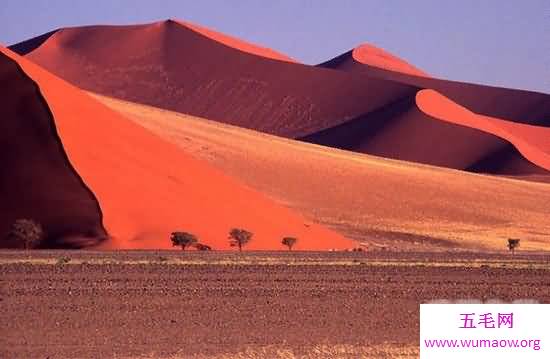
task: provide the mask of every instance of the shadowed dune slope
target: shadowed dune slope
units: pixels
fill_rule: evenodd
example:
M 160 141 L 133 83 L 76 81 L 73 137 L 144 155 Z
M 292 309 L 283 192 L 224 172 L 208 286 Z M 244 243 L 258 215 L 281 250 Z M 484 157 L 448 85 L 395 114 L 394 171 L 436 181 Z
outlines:
M 300 210 L 312 220 L 327 225 L 345 235 L 374 245 L 393 246 L 399 248 L 448 247 L 505 249 L 507 237 L 521 237 L 523 249 L 550 249 L 550 223 L 547 219 L 550 200 L 550 185 L 513 180 L 391 160 L 290 140 L 216 122 L 151 107 L 95 95 L 102 102 L 176 145 L 273 198 L 281 204 Z M 440 120 L 433 120 L 437 123 L 448 123 Z
M 263 195 L 242 185 L 210 166 L 184 153 L 180 149 L 156 136 L 99 103 L 81 91 L 25 59 L 3 48 L 3 53 L 17 61 L 26 74 L 37 83 L 53 114 L 58 133 L 70 162 L 99 201 L 103 215 L 103 224 L 113 239 L 104 244 L 104 248 L 170 248 L 169 235 L 172 230 L 189 231 L 198 235 L 202 242 L 218 249 L 229 249 L 227 234 L 231 227 L 243 227 L 253 232 L 255 236 L 248 248 L 255 249 L 282 249 L 281 238 L 287 235 L 300 237 L 297 249 L 321 249 L 350 247 L 352 242 L 333 232 L 316 225 L 310 225 L 298 214 L 274 203 Z M 39 177 L 43 173 L 33 173 Z
M 151 24 L 130 26 L 95 26 L 61 29 L 25 56 L 49 71 L 84 89 L 114 97 L 190 114 L 286 137 L 298 137 L 330 127 L 367 113 L 416 92 L 416 88 L 365 76 L 281 61 L 240 50 L 244 47 L 236 41 L 230 41 L 205 29 L 170 20 Z
M 2 167 L 0 171 L 0 247 L 16 247 L 22 244 L 10 242 L 7 237 L 12 224 L 18 219 L 31 219 L 40 223 L 47 234 L 43 245 L 47 247 L 79 247 L 97 243 L 106 237 L 101 220 L 101 212 L 95 197 L 89 190 L 69 163 L 55 128 L 52 115 L 37 86 L 21 69 L 16 62 L 0 52 L 0 106 L 2 115 L 0 119 L 0 162 Z
M 30 39 L 21 42 L 14 45 L 7 47 L 12 51 L 22 56 L 34 50 L 50 37 L 56 33 L 60 29 L 57 29 Z

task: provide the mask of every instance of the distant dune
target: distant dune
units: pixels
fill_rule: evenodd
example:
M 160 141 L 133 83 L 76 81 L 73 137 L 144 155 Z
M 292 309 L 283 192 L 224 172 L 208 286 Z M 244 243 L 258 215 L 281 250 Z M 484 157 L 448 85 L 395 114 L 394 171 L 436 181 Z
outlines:
M 298 210 L 314 221 L 324 224 L 351 238 L 367 243 L 372 247 L 392 247 L 400 249 L 414 249 L 478 248 L 503 250 L 508 237 L 522 238 L 523 249 L 550 249 L 550 225 L 547 214 L 550 201 L 550 185 L 517 181 L 386 159 L 299 142 L 151 107 L 95 95 L 100 101 L 198 158 L 206 161 L 257 190 L 267 194 L 279 203 Z
M 192 24 L 175 20 L 168 20 L 150 24 L 127 26 L 91 26 L 61 29 L 15 45 L 12 49 L 81 88 L 109 96 L 188 114 L 281 136 L 329 146 L 396 159 L 476 172 L 522 176 L 547 175 L 549 170 L 539 159 L 547 153 L 534 131 L 521 128 L 522 136 L 504 136 L 502 130 L 493 131 L 494 127 L 474 124 L 451 115 L 434 116 L 418 107 L 417 94 L 424 89 L 432 89 L 475 114 L 492 117 L 500 124 L 513 122 L 550 128 L 550 95 L 437 79 L 394 55 L 368 44 L 363 44 L 344 54 L 317 66 L 301 65 L 286 55 Z M 537 154 L 526 156 L 526 143 Z
M 218 249 L 229 249 L 227 234 L 232 227 L 243 227 L 255 233 L 249 249 L 283 249 L 280 243 L 282 236 L 295 236 L 299 238 L 297 249 L 349 248 L 353 245 L 342 236 L 307 221 L 302 216 L 274 203 L 265 196 L 241 184 L 208 165 L 186 154 L 179 149 L 99 103 L 83 92 L 25 59 L 5 49 L 1 49 L 2 75 L 12 85 L 1 100 L 2 107 L 9 109 L 10 116 L 5 118 L 1 154 L 14 175 L 14 179 L 2 177 L 2 182 L 9 181 L 0 188 L 8 200 L 0 203 L 1 218 L 0 228 L 4 234 L 16 216 L 44 221 L 46 228 L 55 230 L 56 246 L 86 246 L 91 241 L 75 241 L 75 237 L 104 236 L 100 220 L 111 238 L 101 244 L 103 248 L 170 248 L 169 233 L 175 230 L 189 231 L 198 235 L 202 242 Z M 13 141 L 15 130 L 17 141 Z
M 384 69 L 417 76 L 428 77 L 430 76 L 428 74 L 405 61 L 391 54 L 384 50 L 366 43 L 358 46 L 352 50 L 324 64 L 318 65 L 321 67 L 325 67 L 343 69 L 341 68 L 347 69 L 350 63 L 354 63 L 356 62 L 364 65 L 368 65 L 367 69 L 371 67 L 374 68 Z M 368 72 L 364 68 L 363 72 Z
M 376 66 L 357 57 L 353 50 L 317 66 L 321 68 L 330 68 L 356 74 L 363 74 L 375 78 L 384 79 L 410 85 L 420 89 L 432 89 L 437 91 L 454 101 L 476 113 L 517 122 L 550 127 L 550 95 L 534 92 L 481 85 L 440 79 L 427 76 L 415 76 L 414 71 L 407 70 L 406 65 L 398 66 Z
M 300 137 L 367 113 L 394 102 L 396 98 L 413 95 L 417 89 L 410 86 L 347 73 L 282 61 L 239 50 L 245 46 L 237 42 L 238 47 L 230 47 L 235 43 L 213 35 L 202 28 L 191 27 L 179 22 L 169 20 L 150 24 L 130 26 L 89 26 L 58 30 L 30 52 L 20 51 L 25 57 L 66 80 L 84 89 L 131 101 L 190 114 L 287 137 Z M 22 47 L 15 44 L 14 51 Z

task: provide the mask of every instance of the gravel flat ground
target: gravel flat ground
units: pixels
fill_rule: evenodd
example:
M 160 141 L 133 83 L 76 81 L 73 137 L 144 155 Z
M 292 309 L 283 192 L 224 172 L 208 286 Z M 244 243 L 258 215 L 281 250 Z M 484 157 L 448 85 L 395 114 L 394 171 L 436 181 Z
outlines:
M 508 301 L 528 299 L 550 304 L 550 256 L 542 254 L 517 255 L 458 253 L 317 253 L 259 252 L 229 253 L 167 252 L 0 251 L 0 358 L 147 358 L 225 357 L 254 348 L 281 348 L 302 356 L 307 348 L 387 348 L 415 348 L 418 344 L 419 304 L 434 300 L 458 300 L 467 299 Z M 269 349 L 245 357 L 271 356 Z

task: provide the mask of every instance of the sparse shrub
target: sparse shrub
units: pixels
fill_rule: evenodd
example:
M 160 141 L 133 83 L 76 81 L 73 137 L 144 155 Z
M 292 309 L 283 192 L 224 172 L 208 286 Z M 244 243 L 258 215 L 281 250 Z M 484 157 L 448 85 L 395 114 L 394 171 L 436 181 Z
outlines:
M 520 239 L 514 239 L 510 238 L 509 240 L 508 238 L 508 244 L 507 246 L 509 250 L 510 251 L 511 251 L 513 255 L 515 253 L 515 249 L 520 246 Z
M 250 232 L 244 229 L 234 228 L 229 231 L 230 246 L 234 247 L 235 246 L 239 247 L 239 251 L 242 251 L 242 247 L 246 245 L 252 239 L 253 233 Z
M 68 256 L 61 256 L 63 257 L 59 257 L 57 261 L 57 264 L 60 265 L 68 264 L 71 260 Z
M 184 250 L 188 246 L 193 245 L 198 242 L 198 240 L 196 236 L 190 233 L 186 232 L 172 232 L 170 238 L 173 246 L 181 246 L 182 250 Z
M 9 236 L 10 238 L 15 240 L 20 243 L 22 243 L 25 249 L 29 249 L 37 247 L 40 243 L 44 237 L 44 233 L 41 225 L 37 222 L 33 220 L 29 219 L 17 219 L 13 224 Z
M 160 262 L 164 262 L 168 261 L 168 258 L 164 256 L 160 256 L 156 259 Z
M 209 246 L 201 243 L 197 243 L 194 245 L 197 250 L 202 251 L 209 251 L 213 249 Z
M 297 238 L 293 237 L 284 237 L 281 243 L 286 246 L 288 247 L 289 251 L 293 249 L 292 248 L 295 244 L 297 242 Z

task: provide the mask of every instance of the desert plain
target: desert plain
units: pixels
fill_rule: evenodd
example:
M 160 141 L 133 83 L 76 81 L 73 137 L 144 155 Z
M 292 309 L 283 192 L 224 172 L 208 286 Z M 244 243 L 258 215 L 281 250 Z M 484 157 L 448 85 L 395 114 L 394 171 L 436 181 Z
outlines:
M 452 253 L 415 252 L 254 252 L 232 253 L 225 252 L 123 251 L 116 252 L 78 251 L 1 251 L 0 256 L 0 300 L 3 319 L 1 357 L 10 358 L 235 358 L 413 358 L 418 357 L 419 303 L 448 301 L 503 302 L 523 301 L 550 303 L 550 255 L 538 253 L 509 255 L 505 253 L 482 254 L 470 252 Z

